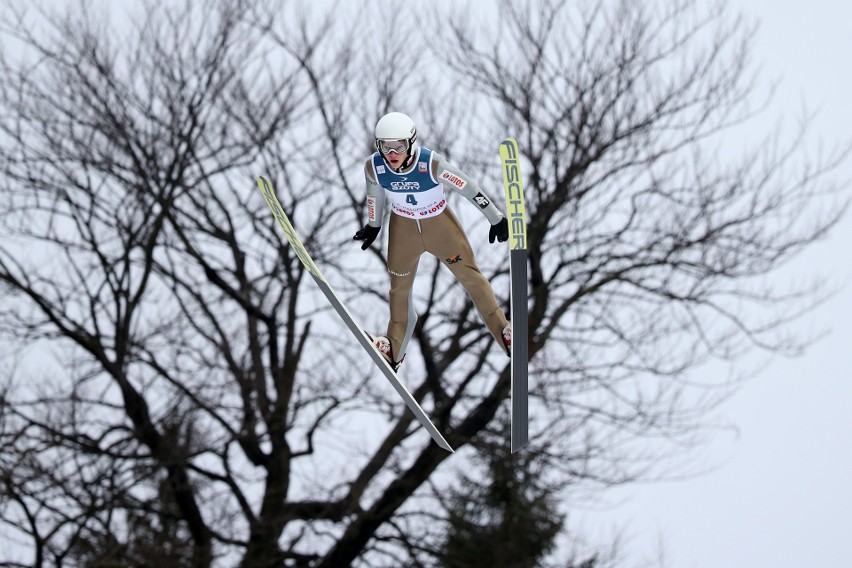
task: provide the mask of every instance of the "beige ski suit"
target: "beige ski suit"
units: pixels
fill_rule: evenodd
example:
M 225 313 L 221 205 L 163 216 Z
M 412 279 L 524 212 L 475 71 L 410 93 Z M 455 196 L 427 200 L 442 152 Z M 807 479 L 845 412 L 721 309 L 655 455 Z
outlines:
M 493 226 L 504 217 L 494 204 L 468 176 L 428 148 L 419 146 L 409 169 L 403 172 L 393 172 L 377 151 L 365 164 L 369 225 L 373 227 L 381 227 L 385 197 L 391 201 L 388 244 L 388 270 L 390 274 L 390 319 L 387 330 L 394 360 L 398 361 L 404 353 L 400 353 L 402 346 L 407 344 L 406 332 L 409 320 L 411 291 L 420 257 L 424 252 L 430 253 L 446 266 L 464 287 L 501 349 L 505 350 L 501 333 L 507 323 L 503 310 L 499 307 L 490 283 L 480 271 L 470 244 L 459 222 L 446 203 L 445 185 L 455 189 L 480 209 Z

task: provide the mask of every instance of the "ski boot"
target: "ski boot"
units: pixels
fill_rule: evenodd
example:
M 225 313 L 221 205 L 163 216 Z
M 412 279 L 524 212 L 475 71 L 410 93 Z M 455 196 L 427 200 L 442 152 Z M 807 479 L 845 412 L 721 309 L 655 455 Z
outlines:
M 391 345 L 389 339 L 384 336 L 375 337 L 371 336 L 370 337 L 374 345 L 389 364 L 395 373 L 396 373 L 405 359 L 405 355 L 398 361 L 394 363 Z
M 501 335 L 502 339 L 507 355 L 511 358 L 511 351 L 512 333 L 511 322 L 509 322 L 502 331 Z

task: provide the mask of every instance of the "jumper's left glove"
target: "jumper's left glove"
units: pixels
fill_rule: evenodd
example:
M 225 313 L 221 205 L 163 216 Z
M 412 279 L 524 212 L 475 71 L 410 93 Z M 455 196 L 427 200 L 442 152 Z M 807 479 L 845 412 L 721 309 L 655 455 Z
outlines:
M 494 243 L 495 239 L 500 242 L 508 241 L 509 235 L 508 220 L 503 216 L 500 221 L 490 227 L 489 234 L 489 243 Z
M 365 250 L 373 243 L 380 231 L 381 227 L 373 227 L 368 224 L 357 231 L 352 240 L 359 240 L 364 241 L 361 246 L 361 250 Z

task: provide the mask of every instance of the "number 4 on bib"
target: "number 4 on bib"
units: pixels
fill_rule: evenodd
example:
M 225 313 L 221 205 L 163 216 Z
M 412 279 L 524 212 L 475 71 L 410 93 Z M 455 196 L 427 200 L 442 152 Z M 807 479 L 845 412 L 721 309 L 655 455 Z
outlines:
M 506 208 L 509 226 L 510 270 L 510 317 L 512 326 L 511 359 L 511 450 L 514 454 L 528 443 L 528 360 L 527 253 L 525 200 L 519 160 L 517 141 L 509 137 L 500 144 L 500 152 L 506 199 Z

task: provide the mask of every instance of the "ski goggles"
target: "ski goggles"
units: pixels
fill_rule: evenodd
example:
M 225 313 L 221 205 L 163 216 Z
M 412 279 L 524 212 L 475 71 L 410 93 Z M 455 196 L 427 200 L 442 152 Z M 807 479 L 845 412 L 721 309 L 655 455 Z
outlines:
M 408 139 L 390 140 L 378 139 L 377 145 L 380 152 L 384 154 L 390 153 L 403 154 L 407 153 L 410 147 L 410 143 Z

